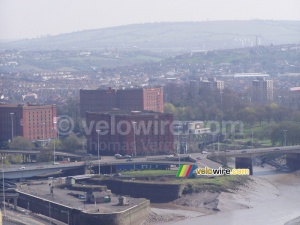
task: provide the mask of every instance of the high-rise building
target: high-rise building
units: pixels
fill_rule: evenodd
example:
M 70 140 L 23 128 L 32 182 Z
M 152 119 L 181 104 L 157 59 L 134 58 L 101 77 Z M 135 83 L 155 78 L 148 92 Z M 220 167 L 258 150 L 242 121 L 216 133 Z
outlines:
M 213 90 L 220 90 L 220 91 L 224 89 L 224 81 L 218 80 L 215 78 L 210 78 L 206 79 L 204 78 L 200 78 L 200 87 L 207 88 L 209 88 Z
M 252 91 L 253 89 L 252 98 L 253 96 L 252 101 L 258 103 L 265 103 L 273 100 L 273 80 L 267 80 L 266 78 L 262 78 L 260 77 L 255 80 L 252 81 Z
M 149 155 L 165 153 L 172 153 L 174 150 L 174 139 L 172 127 L 173 118 L 173 114 L 169 114 L 156 112 L 146 112 L 134 111 L 130 112 L 126 111 L 117 110 L 104 113 L 88 112 L 86 114 L 86 119 L 87 127 L 91 128 L 87 136 L 88 152 L 95 154 L 97 154 L 98 148 L 102 155 L 112 155 L 117 153 L 121 154 L 140 155 Z
M 29 140 L 34 141 L 45 141 L 54 138 L 57 134 L 54 128 L 56 120 L 56 105 L 46 105 L 24 104 L 4 104 L 0 106 L 0 141 L 7 141 L 12 140 L 12 137 L 21 136 Z
M 87 111 L 92 112 L 105 112 L 117 108 L 122 110 L 137 111 L 149 110 L 157 112 L 163 112 L 164 107 L 163 94 L 163 88 L 126 89 L 122 90 L 112 89 L 110 88 L 106 90 L 80 90 L 80 104 L 81 116 L 84 117 Z
M 289 105 L 287 105 L 291 108 L 298 110 L 300 110 L 300 87 L 293 87 L 289 89 L 289 97 L 288 95 L 289 102 L 288 100 Z

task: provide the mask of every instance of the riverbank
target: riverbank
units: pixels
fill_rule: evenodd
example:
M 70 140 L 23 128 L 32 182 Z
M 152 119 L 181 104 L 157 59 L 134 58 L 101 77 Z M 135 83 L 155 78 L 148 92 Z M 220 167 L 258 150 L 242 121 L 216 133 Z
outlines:
M 297 224 L 297 217 L 299 216 L 300 204 L 300 179 L 299 172 L 291 174 L 280 173 L 271 168 L 255 168 L 255 176 L 251 177 L 252 181 L 248 183 L 232 193 L 224 192 L 219 194 L 203 192 L 203 193 L 185 195 L 178 199 L 168 204 L 151 204 L 152 210 L 146 224 L 173 224 L 182 225 L 187 224 L 191 225 L 203 223 L 214 225 L 222 224 L 226 221 L 233 224 L 265 224 L 280 225 L 284 224 L 293 225 Z

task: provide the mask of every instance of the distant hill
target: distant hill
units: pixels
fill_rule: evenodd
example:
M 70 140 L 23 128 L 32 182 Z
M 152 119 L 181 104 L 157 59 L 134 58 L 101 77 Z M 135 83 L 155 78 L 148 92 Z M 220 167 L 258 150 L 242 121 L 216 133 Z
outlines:
M 278 44 L 289 44 L 300 43 L 300 21 L 276 21 L 253 20 L 249 21 L 217 21 L 195 22 L 150 23 L 148 24 L 140 24 L 123 26 L 84 31 L 41 38 L 24 40 L 0 44 L 1 49 L 45 50 L 75 50 L 77 49 L 88 50 L 113 49 L 111 48 L 126 49 L 179 50 L 202 50 L 223 49 L 244 47 L 259 44 L 263 45 Z

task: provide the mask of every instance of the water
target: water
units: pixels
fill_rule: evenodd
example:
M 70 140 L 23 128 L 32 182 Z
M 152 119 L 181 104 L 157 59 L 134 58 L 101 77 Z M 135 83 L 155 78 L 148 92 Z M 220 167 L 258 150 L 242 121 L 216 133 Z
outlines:
M 214 225 L 222 225 L 226 224 L 231 225 L 270 225 L 282 225 L 295 218 L 300 216 L 300 176 L 294 177 L 290 174 L 283 174 L 273 170 L 260 168 L 256 168 L 256 172 L 254 172 L 254 176 L 262 177 L 268 180 L 278 188 L 280 195 L 272 199 L 269 199 L 264 202 L 257 203 L 253 208 L 245 209 L 240 209 L 228 212 L 188 219 L 182 221 L 169 223 L 167 224 L 182 225 L 197 225 L 201 224 Z

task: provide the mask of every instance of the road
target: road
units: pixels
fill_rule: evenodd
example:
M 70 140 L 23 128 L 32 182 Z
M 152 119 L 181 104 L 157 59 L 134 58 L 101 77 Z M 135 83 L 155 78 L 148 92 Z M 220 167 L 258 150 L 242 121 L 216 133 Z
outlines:
M 18 209 L 17 211 L 12 210 L 8 208 L 6 210 L 7 221 L 4 221 L 3 225 L 14 225 L 19 224 L 16 222 L 26 223 L 24 224 L 33 225 L 48 225 L 49 223 L 49 222 L 48 218 L 43 216 L 44 217 L 39 218 L 39 216 L 35 215 L 31 215 L 28 210 L 23 209 L 19 208 Z M 66 223 L 58 222 L 60 225 L 64 225 Z

